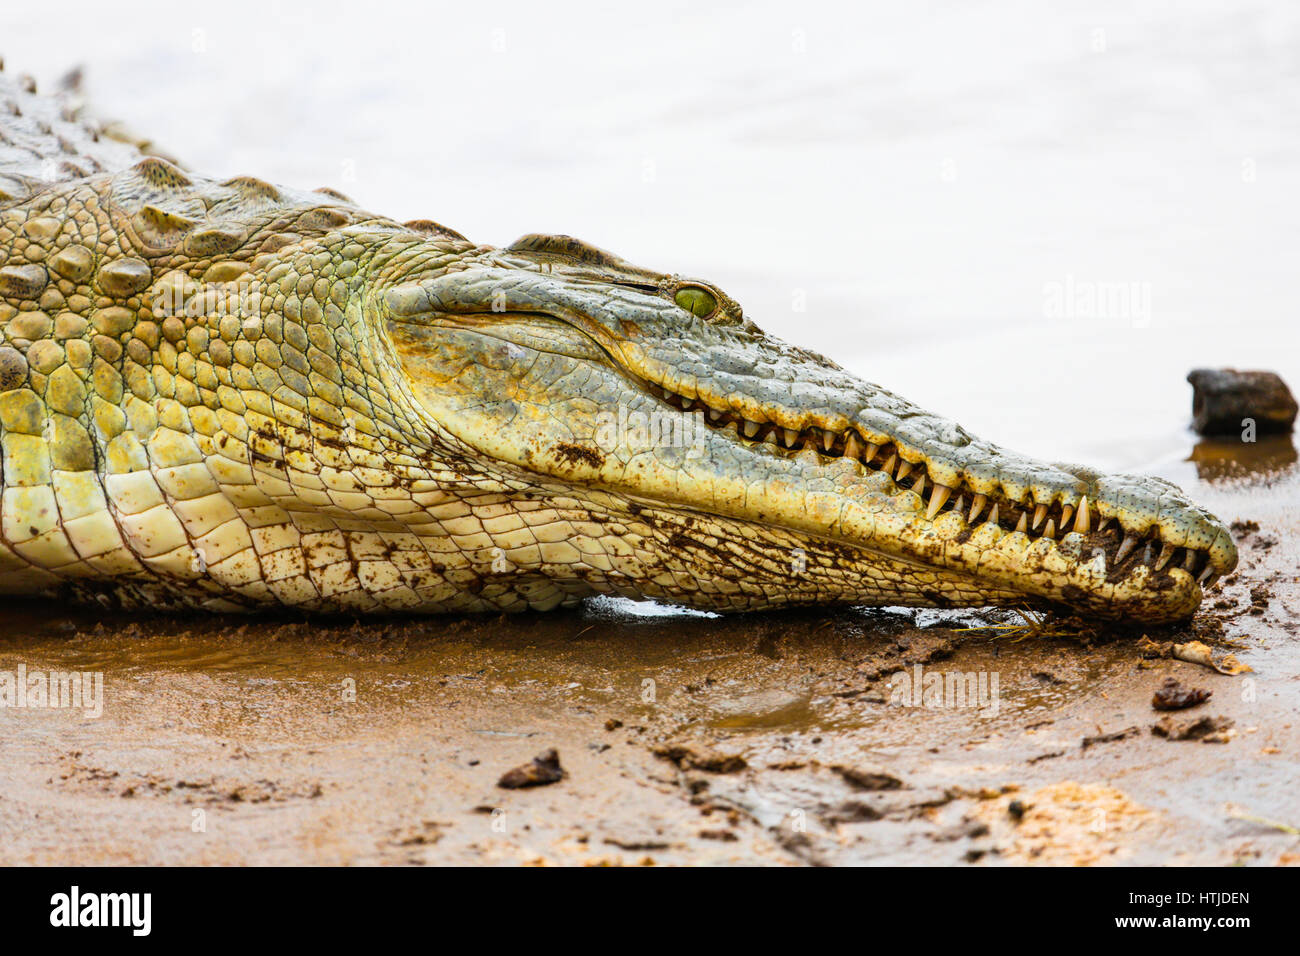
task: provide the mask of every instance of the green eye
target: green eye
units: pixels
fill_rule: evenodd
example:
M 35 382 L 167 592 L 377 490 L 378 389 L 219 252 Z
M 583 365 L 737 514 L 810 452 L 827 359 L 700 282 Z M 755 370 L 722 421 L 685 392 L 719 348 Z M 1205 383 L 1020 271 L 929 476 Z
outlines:
M 717 302 L 713 294 L 703 288 L 695 286 L 684 286 L 677 291 L 674 300 L 679 307 L 701 318 L 706 318 L 714 313 L 717 308 Z

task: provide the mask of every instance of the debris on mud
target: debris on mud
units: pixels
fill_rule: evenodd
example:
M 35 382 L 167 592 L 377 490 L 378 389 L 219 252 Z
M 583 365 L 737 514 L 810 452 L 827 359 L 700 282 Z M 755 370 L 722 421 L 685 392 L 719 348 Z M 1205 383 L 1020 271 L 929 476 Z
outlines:
M 1196 640 L 1181 644 L 1170 642 L 1157 642 L 1144 635 L 1137 644 L 1137 648 L 1144 659 L 1171 658 L 1207 667 L 1221 674 L 1233 676 L 1243 673 L 1252 672 L 1252 668 L 1242 663 L 1232 654 L 1227 654 L 1216 661 L 1210 647 L 1202 642 Z
M 1297 415 L 1298 405 L 1286 383 L 1275 373 L 1267 371 L 1238 371 L 1234 369 L 1195 369 L 1186 378 L 1193 387 L 1193 427 L 1200 434 L 1239 434 L 1244 427 L 1243 420 L 1254 420 L 1258 433 L 1290 433 Z
M 561 767 L 556 748 L 549 748 L 528 763 L 507 771 L 498 782 L 498 786 L 507 789 L 515 789 L 546 785 L 558 782 L 566 777 L 566 772 Z
M 1006 862 L 1015 864 L 1032 863 L 1050 865 L 1090 865 L 1120 862 L 1131 854 L 1140 834 L 1148 833 L 1158 825 L 1158 815 L 1135 801 L 1124 792 L 1109 786 L 1065 780 L 1039 788 L 1033 792 L 980 803 L 971 816 L 988 824 L 993 852 Z
M 1202 703 L 1212 697 L 1212 691 L 1202 688 L 1193 688 L 1183 685 L 1175 677 L 1167 677 L 1153 694 L 1152 705 L 1155 710 L 1176 710 L 1185 709 Z
M 741 755 L 716 751 L 703 744 L 677 742 L 661 745 L 653 750 L 655 756 L 668 760 L 684 770 L 693 769 L 713 773 L 734 773 L 745 769 L 749 765 Z
M 1141 731 L 1137 726 L 1131 726 L 1122 730 L 1085 737 L 1080 743 L 1083 751 L 1094 745 L 1122 740 L 1131 737 L 1139 735 Z
M 1234 722 L 1232 718 L 1204 716 L 1191 720 L 1179 721 L 1169 715 L 1152 726 L 1152 733 L 1171 741 L 1194 740 L 1216 743 L 1225 743 L 1232 739 Z
M 903 788 L 903 784 L 900 779 L 886 772 L 877 769 L 837 764 L 829 768 L 857 789 L 871 791 L 891 790 Z
M 1237 675 L 1253 670 L 1247 665 L 1240 663 L 1234 655 L 1228 654 L 1216 661 L 1210 648 L 1200 641 L 1192 641 L 1184 644 L 1175 644 L 1172 648 L 1172 656 L 1177 659 L 1211 668 L 1221 674 L 1230 675 Z

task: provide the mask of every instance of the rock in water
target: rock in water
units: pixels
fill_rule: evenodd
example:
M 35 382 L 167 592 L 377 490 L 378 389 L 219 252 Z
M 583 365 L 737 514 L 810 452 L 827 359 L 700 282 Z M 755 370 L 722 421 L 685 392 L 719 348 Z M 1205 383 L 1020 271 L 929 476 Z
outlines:
M 1201 434 L 1240 434 L 1245 426 L 1243 420 L 1253 419 L 1257 434 L 1290 433 L 1297 416 L 1297 401 L 1286 384 L 1276 373 L 1265 371 L 1240 371 L 1233 369 L 1195 369 L 1186 377 L 1193 387 L 1193 427 Z

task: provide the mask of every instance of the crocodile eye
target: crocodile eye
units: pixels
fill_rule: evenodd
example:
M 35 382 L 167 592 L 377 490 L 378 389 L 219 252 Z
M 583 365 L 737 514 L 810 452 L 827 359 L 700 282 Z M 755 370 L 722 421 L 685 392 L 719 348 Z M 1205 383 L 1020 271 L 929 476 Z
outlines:
M 706 289 L 696 286 L 684 286 L 676 292 L 674 299 L 676 305 L 700 318 L 706 318 L 716 311 L 718 304 L 713 294 Z

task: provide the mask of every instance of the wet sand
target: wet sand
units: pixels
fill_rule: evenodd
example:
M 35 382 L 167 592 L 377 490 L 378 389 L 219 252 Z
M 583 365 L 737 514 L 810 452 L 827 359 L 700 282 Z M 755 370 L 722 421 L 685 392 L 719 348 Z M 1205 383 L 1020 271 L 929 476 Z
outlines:
M 1197 639 L 1253 668 L 1235 677 L 1180 660 L 1144 657 L 1140 632 L 1057 619 L 1039 633 L 964 628 L 1007 620 L 1007 615 L 849 610 L 714 618 L 598 601 L 578 612 L 510 618 L 355 621 L 173 617 L 114 619 L 49 604 L 14 604 L 0 622 L 0 669 L 103 671 L 105 707 L 97 720 L 68 710 L 0 709 L 0 862 L 11 864 L 683 864 L 1300 863 L 1295 814 L 1294 786 L 1300 775 L 1300 589 L 1297 585 L 1300 474 L 1287 441 L 1249 449 L 1203 444 L 1170 472 L 1236 527 L 1243 559 L 1188 626 L 1148 634 L 1156 642 Z M 1235 722 L 1226 742 L 1172 741 L 1153 735 L 1152 693 L 1167 675 L 1212 692 L 1210 700 L 1173 718 L 1226 717 Z M 997 676 L 996 706 L 892 699 L 919 667 L 925 673 Z M 499 777 L 551 747 L 567 774 L 560 782 L 527 789 L 501 789 Z

